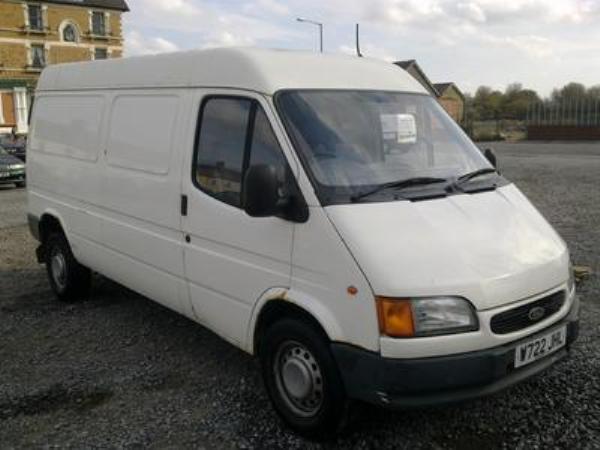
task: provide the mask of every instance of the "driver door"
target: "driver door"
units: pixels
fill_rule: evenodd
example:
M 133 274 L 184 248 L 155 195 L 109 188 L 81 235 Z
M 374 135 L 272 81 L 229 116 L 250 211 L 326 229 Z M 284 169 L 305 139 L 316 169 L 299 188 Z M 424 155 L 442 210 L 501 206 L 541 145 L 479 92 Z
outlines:
M 278 217 L 252 218 L 242 209 L 241 198 L 245 171 L 253 164 L 271 164 L 284 171 L 287 161 L 271 125 L 266 106 L 260 96 L 247 93 L 239 94 L 212 94 L 198 97 L 198 115 L 194 148 L 190 152 L 190 171 L 184 174 L 182 192 L 188 203 L 182 223 L 186 241 L 184 252 L 185 271 L 193 310 L 198 320 L 232 343 L 242 347 L 246 345 L 247 328 L 255 302 L 270 288 L 288 288 L 290 283 L 293 224 Z

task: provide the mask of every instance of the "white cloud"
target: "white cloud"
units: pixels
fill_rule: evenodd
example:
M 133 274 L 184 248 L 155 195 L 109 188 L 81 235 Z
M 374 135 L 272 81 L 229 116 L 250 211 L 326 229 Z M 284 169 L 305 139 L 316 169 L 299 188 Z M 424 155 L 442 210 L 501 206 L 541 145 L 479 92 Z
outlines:
M 376 0 L 363 3 L 362 10 L 362 18 L 371 21 L 379 22 L 391 25 L 401 25 L 439 19 L 443 17 L 444 11 L 442 4 L 439 0 Z
M 252 46 L 255 42 L 253 39 L 247 36 L 242 36 L 231 33 L 232 32 L 223 31 L 212 36 L 210 40 L 202 45 L 202 48 L 222 47 L 237 46 Z
M 201 13 L 199 8 L 192 0 L 144 0 L 144 9 L 154 9 L 166 13 L 170 13 L 190 15 L 195 15 Z
M 125 15 L 126 25 L 131 25 L 134 30 L 141 32 L 149 29 L 156 35 L 158 30 L 170 34 L 177 34 L 183 37 L 180 47 L 191 48 L 225 45 L 250 45 L 275 39 L 292 39 L 296 34 L 288 27 L 281 27 L 266 18 L 263 13 L 279 17 L 290 12 L 284 2 L 273 0 L 253 0 L 245 6 L 240 5 L 236 8 L 218 5 L 202 0 L 137 0 L 140 4 L 137 10 L 132 1 L 130 14 Z
M 461 2 L 457 4 L 456 8 L 459 13 L 463 14 L 465 18 L 474 22 L 481 23 L 486 22 L 486 15 L 482 7 L 475 1 L 469 2 Z
M 283 1 L 279 0 L 257 0 L 256 2 L 247 4 L 247 7 L 251 10 L 258 8 L 263 10 L 268 13 L 281 16 L 290 15 L 290 9 Z
M 537 24 L 542 23 L 591 23 L 600 16 L 600 0 L 463 0 L 459 1 L 453 0 L 328 0 L 321 8 L 327 10 L 330 17 L 352 17 L 357 21 L 372 22 L 394 27 L 403 26 L 419 26 L 426 23 L 436 29 L 445 25 L 465 22 L 486 23 L 497 25 L 508 25 L 515 23 Z M 316 8 L 317 0 L 306 0 L 307 8 L 311 5 Z
M 481 38 L 494 45 L 501 46 L 509 46 L 519 51 L 523 52 L 532 57 L 539 58 L 544 58 L 554 56 L 554 52 L 557 47 L 550 39 L 544 37 L 533 35 L 498 37 L 488 35 Z
M 146 37 L 136 31 L 131 31 L 126 33 L 125 40 L 127 44 L 126 47 L 126 55 L 130 56 L 161 53 L 166 52 L 172 52 L 178 50 L 178 46 L 172 42 L 161 37 Z
M 596 0 L 479 0 L 472 0 L 469 4 L 471 8 L 478 8 L 489 22 L 504 25 L 518 23 L 538 23 L 542 22 L 549 23 L 578 23 L 591 20 L 598 12 L 598 5 Z
M 295 22 L 295 17 L 307 17 L 324 23 L 325 50 L 354 54 L 354 24 L 360 22 L 364 55 L 387 60 L 417 58 L 433 80 L 450 80 L 470 86 L 484 84 L 501 86 L 518 79 L 526 85 L 548 92 L 553 86 L 573 79 L 590 84 L 596 84 L 600 66 L 600 60 L 590 56 L 600 51 L 600 0 L 226 0 L 129 0 L 132 11 L 124 16 L 127 54 L 152 53 L 180 48 L 199 48 L 231 45 L 315 49 L 316 31 Z

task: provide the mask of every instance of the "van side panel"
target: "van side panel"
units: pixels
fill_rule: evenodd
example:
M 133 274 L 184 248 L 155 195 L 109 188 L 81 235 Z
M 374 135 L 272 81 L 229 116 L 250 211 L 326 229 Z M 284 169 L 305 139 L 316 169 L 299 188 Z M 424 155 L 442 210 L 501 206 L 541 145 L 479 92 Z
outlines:
M 66 225 L 68 238 L 78 259 L 90 268 L 186 315 L 192 315 L 184 279 L 182 239 L 179 208 L 181 159 L 177 144 L 184 132 L 184 124 L 180 119 L 186 107 L 184 91 L 119 91 L 88 94 L 57 93 L 42 99 L 41 109 L 36 101 L 30 163 L 31 184 L 30 189 L 31 209 L 37 204 L 57 210 Z M 103 110 L 101 123 L 81 106 L 90 96 L 102 100 Z M 61 132 L 48 133 L 56 111 L 60 111 L 59 124 L 64 128 Z M 99 132 L 84 139 L 78 136 L 80 129 L 95 129 Z M 60 107 L 68 98 L 72 108 Z M 44 211 L 32 212 L 37 215 Z
M 106 94 L 91 94 L 84 95 L 57 95 L 36 97 L 36 111 L 35 132 L 31 133 L 32 147 L 37 151 L 51 155 L 96 163 L 100 148 L 101 127 L 106 105 Z
M 158 95 L 143 92 L 133 94 L 120 92 L 113 98 L 105 147 L 106 174 L 102 202 L 107 211 L 104 225 L 105 245 L 114 251 L 126 255 L 135 261 L 153 266 L 166 273 L 176 276 L 183 274 L 179 204 L 179 174 L 177 156 L 173 151 L 179 123 L 177 119 L 182 102 L 177 94 L 171 93 Z
M 95 202 L 103 186 L 100 156 L 101 152 L 101 142 L 108 102 L 106 94 L 92 93 L 83 94 L 57 93 L 49 95 L 42 93 L 36 96 L 28 145 L 28 158 L 27 169 L 29 204 L 30 213 L 40 216 L 48 212 L 58 216 L 72 245 L 75 256 L 87 265 L 92 261 L 82 253 L 78 244 L 78 235 L 91 240 L 102 240 L 101 229 L 85 209 L 85 203 Z

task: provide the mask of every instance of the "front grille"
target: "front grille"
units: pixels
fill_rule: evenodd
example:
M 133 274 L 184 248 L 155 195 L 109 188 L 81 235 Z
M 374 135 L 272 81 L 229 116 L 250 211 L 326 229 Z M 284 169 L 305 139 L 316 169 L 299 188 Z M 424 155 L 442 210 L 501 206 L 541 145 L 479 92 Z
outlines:
M 564 303 L 566 298 L 565 291 L 560 291 L 548 296 L 522 306 L 503 312 L 492 317 L 491 322 L 491 328 L 494 333 L 499 334 L 505 334 L 521 330 L 542 321 L 555 314 L 560 310 Z

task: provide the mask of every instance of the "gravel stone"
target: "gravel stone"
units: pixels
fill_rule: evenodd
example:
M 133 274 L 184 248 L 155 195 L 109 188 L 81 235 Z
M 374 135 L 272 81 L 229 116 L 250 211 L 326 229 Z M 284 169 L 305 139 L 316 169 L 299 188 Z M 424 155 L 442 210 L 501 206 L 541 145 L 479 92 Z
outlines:
M 95 277 L 93 297 L 79 305 L 60 305 L 52 297 L 43 267 L 35 263 L 35 244 L 25 225 L 25 190 L 0 188 L 0 448 L 51 447 L 83 448 L 100 447 L 139 448 L 322 448 L 499 449 L 600 448 L 600 218 L 600 144 L 554 143 L 520 144 L 495 144 L 502 173 L 517 184 L 557 229 L 569 245 L 574 263 L 591 267 L 594 273 L 578 288 L 582 301 L 581 335 L 570 358 L 537 377 L 494 396 L 458 405 L 392 412 L 368 406 L 359 407 L 351 427 L 338 439 L 322 444 L 307 442 L 285 429 L 272 410 L 264 390 L 256 361 L 204 328 L 102 277 Z

